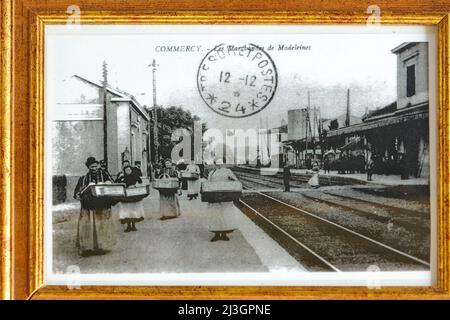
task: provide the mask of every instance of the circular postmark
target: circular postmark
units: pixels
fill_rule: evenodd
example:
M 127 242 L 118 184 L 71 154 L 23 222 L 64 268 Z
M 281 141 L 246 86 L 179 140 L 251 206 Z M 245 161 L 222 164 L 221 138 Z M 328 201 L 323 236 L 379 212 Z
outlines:
M 214 111 L 224 116 L 236 118 L 243 117 L 247 117 L 257 113 L 265 108 L 272 100 L 276 91 L 278 79 L 276 67 L 270 56 L 259 46 L 252 44 L 239 46 L 220 44 L 208 52 L 201 62 L 197 74 L 197 84 L 199 92 L 204 102 Z

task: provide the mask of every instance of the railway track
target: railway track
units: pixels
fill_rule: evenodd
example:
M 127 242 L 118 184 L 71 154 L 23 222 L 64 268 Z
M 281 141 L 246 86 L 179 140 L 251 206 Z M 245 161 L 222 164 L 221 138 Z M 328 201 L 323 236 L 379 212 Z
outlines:
M 263 177 L 267 177 L 278 183 L 283 184 L 283 172 L 277 170 L 275 174 L 265 175 L 260 174 L 261 170 L 255 168 L 240 166 L 236 166 L 231 168 L 235 174 L 249 174 L 254 176 Z M 362 181 L 346 177 L 345 179 L 333 176 L 319 175 L 320 185 L 326 186 L 364 184 L 364 182 Z M 305 173 L 306 174 L 291 174 L 290 180 L 293 187 L 300 187 L 305 186 L 311 177 L 311 176 Z
M 287 194 L 276 193 L 276 185 L 282 187 L 282 182 L 272 181 L 273 176 L 261 176 L 256 173 L 243 173 L 239 172 L 235 174 L 242 179 L 243 185 L 247 192 L 261 191 L 267 193 L 275 192 L 273 196 L 286 203 L 306 210 L 314 214 L 339 225 L 350 229 L 370 238 L 425 261 L 429 261 L 429 221 L 425 218 L 426 213 L 383 204 L 377 202 L 346 196 L 341 196 L 329 190 L 311 191 L 313 190 L 298 191 L 299 197 L 292 198 Z M 320 204 L 315 208 L 311 208 L 312 202 Z M 302 202 L 302 199 L 312 201 Z M 304 207 L 301 203 L 305 203 Z
M 361 215 L 383 223 L 393 220 L 398 225 L 414 231 L 423 231 L 422 221 L 424 214 L 423 212 L 411 210 L 399 207 L 392 206 L 372 201 L 342 195 L 327 191 L 322 193 L 343 200 L 348 204 L 343 204 L 342 201 L 333 201 L 319 198 L 304 194 L 302 195 L 312 200 L 324 202 L 332 206 L 340 207 L 344 209 L 355 211 Z M 262 176 L 255 173 L 248 174 L 238 171 L 237 176 L 246 182 L 250 182 L 254 184 L 263 186 L 268 189 L 273 188 L 283 188 L 284 186 L 282 179 L 271 176 Z M 290 187 L 304 187 L 307 185 L 303 183 L 300 185 L 291 183 Z M 356 208 L 360 207 L 368 208 L 369 205 L 371 210 L 362 210 Z M 416 222 L 412 223 L 405 220 L 413 220 Z M 378 213 L 374 213 L 371 211 L 376 211 L 378 208 Z M 379 214 L 385 212 L 385 215 Z
M 380 239 L 375 239 L 369 235 L 324 218 L 313 212 L 298 207 L 259 191 L 258 189 L 276 190 L 283 186 L 282 179 L 272 176 L 261 176 L 253 172 L 235 172 L 242 182 L 244 187 L 248 192 L 242 197 L 238 205 L 251 219 L 284 246 L 288 252 L 309 269 L 313 271 L 355 271 L 355 265 L 358 271 L 364 271 L 369 265 L 377 265 L 382 270 L 427 270 L 430 266 L 427 258 L 417 257 L 385 243 Z M 387 206 L 366 200 L 358 202 L 357 198 L 342 196 L 341 200 L 351 201 L 354 206 L 347 206 L 337 201 L 327 201 L 323 199 L 302 193 L 303 197 L 324 203 L 332 208 L 343 210 L 347 213 L 360 216 L 372 221 L 383 223 L 393 222 L 389 214 L 398 207 Z M 402 226 L 410 230 L 424 232 L 424 227 L 403 221 L 394 220 L 396 226 Z M 387 211 L 378 215 L 372 211 L 357 209 L 361 204 L 372 206 Z M 410 217 L 424 214 L 407 209 L 399 211 Z M 340 197 L 334 193 L 324 192 L 327 196 Z
M 233 167 L 232 169 L 237 175 L 242 176 L 255 176 L 262 179 L 266 181 L 269 179 L 274 182 L 278 184 L 283 185 L 283 173 L 278 171 L 274 174 L 266 175 L 261 175 L 260 172 L 256 169 L 245 167 Z M 291 185 L 293 186 L 304 185 L 308 182 L 309 178 L 308 176 L 299 176 L 291 175 Z
M 403 208 L 396 206 L 394 206 L 383 204 L 376 202 L 358 198 L 353 197 L 334 193 L 332 192 L 323 192 L 326 194 L 337 197 L 347 200 L 352 201 L 356 201 L 360 203 L 365 203 L 374 207 L 379 208 L 384 210 L 393 211 L 397 214 L 402 214 L 400 215 L 410 217 L 417 218 L 423 218 L 424 212 L 413 210 Z
M 244 188 L 249 189 L 248 185 L 256 185 L 261 186 L 265 188 L 272 189 L 277 190 L 275 189 L 280 189 L 281 187 L 278 183 L 274 182 L 266 181 L 262 181 L 257 178 L 244 176 L 242 175 L 238 175 L 239 180 L 244 183 Z
M 366 236 L 323 218 L 311 212 L 291 205 L 261 192 L 256 191 L 243 195 L 238 204 L 241 210 L 285 248 L 288 252 L 308 269 L 314 271 L 365 271 L 370 265 L 377 265 L 382 271 L 407 270 L 428 270 L 430 266 L 428 262 Z
M 387 224 L 391 222 L 392 226 L 401 227 L 405 228 L 405 229 L 415 233 L 425 232 L 427 229 L 425 226 L 418 223 L 409 222 L 407 219 L 403 219 L 395 214 L 392 214 L 392 212 L 388 212 L 384 206 L 380 205 L 378 211 L 375 212 L 368 210 L 361 209 L 359 208 L 366 203 L 357 199 L 349 201 L 349 200 L 344 201 L 344 203 L 338 199 L 332 199 L 332 200 L 315 197 L 309 194 L 302 194 L 303 197 L 313 201 L 327 204 L 332 207 L 339 208 L 358 216 L 382 223 Z M 333 197 L 339 198 L 339 196 L 333 194 Z M 324 192 L 325 196 L 330 193 Z M 370 203 L 370 207 L 374 204 Z

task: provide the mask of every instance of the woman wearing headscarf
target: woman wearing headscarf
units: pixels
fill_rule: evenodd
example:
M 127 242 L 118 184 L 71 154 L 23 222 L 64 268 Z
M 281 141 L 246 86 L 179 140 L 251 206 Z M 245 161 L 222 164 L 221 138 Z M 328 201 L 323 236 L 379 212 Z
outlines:
M 99 169 L 97 160 L 93 157 L 89 157 L 85 164 L 88 169 L 87 174 L 79 178 L 78 182 L 74 191 L 74 198 L 80 201 L 81 207 L 78 222 L 76 243 L 80 256 L 100 255 L 108 253 L 115 242 L 115 232 L 111 214 L 111 202 L 105 198 L 100 199 L 82 195 L 82 191 L 90 185 L 103 183 L 108 184 L 112 182 L 109 176 L 103 170 Z
M 224 202 L 208 203 L 207 208 L 210 217 L 209 224 L 209 231 L 214 233 L 213 238 L 209 241 L 213 242 L 221 240 L 226 241 L 230 241 L 228 235 L 238 228 L 229 221 L 227 212 L 233 209 L 233 202 L 229 202 Z M 208 174 L 208 182 L 213 182 L 238 181 L 238 179 L 232 171 L 224 166 L 224 163 L 222 159 L 215 160 L 216 167 Z
M 187 165 L 185 172 L 195 173 L 198 174 L 199 178 L 194 180 L 187 180 L 187 195 L 189 199 L 189 200 L 196 199 L 197 199 L 198 195 L 199 194 L 201 185 L 200 180 L 200 176 L 201 172 L 199 166 L 197 165 L 192 161 Z
M 127 224 L 127 228 L 123 232 L 137 231 L 135 224 L 136 223 L 144 220 L 144 215 L 143 200 L 135 202 L 118 202 L 119 214 L 120 220 L 122 224 Z M 116 182 L 125 184 L 125 188 L 133 188 L 137 184 L 141 184 L 142 180 L 135 170 L 134 172 L 133 169 L 130 165 L 126 165 L 123 169 L 123 173 Z
M 160 208 L 161 220 L 164 220 L 176 218 L 180 215 L 180 209 L 179 202 L 177 194 L 179 189 L 159 189 L 160 197 Z M 160 172 L 158 178 L 162 179 L 167 178 L 177 178 L 178 176 L 177 171 L 173 167 L 171 159 L 166 159 Z
M 187 167 L 186 163 L 185 163 L 184 159 L 180 159 L 175 167 L 175 169 L 179 175 L 180 176 L 182 171 L 185 171 Z M 188 186 L 187 181 L 183 179 L 180 179 L 181 185 L 181 189 L 183 190 L 187 190 Z

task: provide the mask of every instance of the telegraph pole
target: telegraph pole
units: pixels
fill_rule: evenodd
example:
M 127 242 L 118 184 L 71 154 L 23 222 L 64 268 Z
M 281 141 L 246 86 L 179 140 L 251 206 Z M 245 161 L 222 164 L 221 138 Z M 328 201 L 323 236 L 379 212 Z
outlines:
M 306 160 L 308 153 L 308 146 L 309 135 L 310 133 L 311 135 L 311 142 L 312 140 L 312 132 L 311 128 L 310 115 L 310 92 L 308 89 L 308 96 L 307 94 L 308 101 L 306 119 L 306 132 L 305 155 L 304 159 Z M 313 150 L 314 148 L 314 142 L 313 144 Z M 307 133 L 309 132 L 309 134 Z
M 345 125 L 346 127 L 350 126 L 350 89 L 348 89 L 347 92 L 347 99 L 346 116 Z
M 313 109 L 313 130 L 312 134 L 313 148 L 313 154 L 314 160 L 316 157 L 316 140 L 315 136 L 316 130 L 316 123 L 317 119 L 316 108 L 315 106 Z
M 159 158 L 158 151 L 159 147 L 158 134 L 158 120 L 157 109 L 156 88 L 156 61 L 154 58 L 152 64 L 148 67 L 152 66 L 153 94 L 153 124 L 154 146 L 154 156 L 155 162 L 158 162 Z
M 260 142 L 261 137 L 260 136 L 261 133 L 260 133 L 262 125 L 262 121 L 260 117 L 259 120 L 259 126 L 257 132 L 257 163 L 258 165 L 258 160 L 259 158 L 259 163 L 262 164 L 262 159 L 261 155 Z
M 102 87 L 103 95 L 103 125 L 104 137 L 103 141 L 104 147 L 104 154 L 103 159 L 108 167 L 108 150 L 107 123 L 107 95 L 108 73 L 107 64 L 105 60 L 103 63 L 103 84 L 102 82 L 103 88 Z

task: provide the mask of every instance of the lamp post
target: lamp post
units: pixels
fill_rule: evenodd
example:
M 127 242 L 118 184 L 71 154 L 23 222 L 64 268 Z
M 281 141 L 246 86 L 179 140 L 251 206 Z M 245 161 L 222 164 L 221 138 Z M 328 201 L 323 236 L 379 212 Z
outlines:
M 103 159 L 105 162 L 108 167 L 108 139 L 107 132 L 108 134 L 107 113 L 107 100 L 108 72 L 108 66 L 105 60 L 103 63 L 103 70 L 102 75 L 103 73 L 102 90 L 103 112 L 103 136 L 104 152 Z
M 155 162 L 157 162 L 159 158 L 159 154 L 158 150 L 159 148 L 158 133 L 158 120 L 157 109 L 156 88 L 156 61 L 154 58 L 152 64 L 148 65 L 148 67 L 152 67 L 152 79 L 153 101 L 153 113 L 152 117 L 153 121 L 153 125 L 154 145 L 154 156 Z

